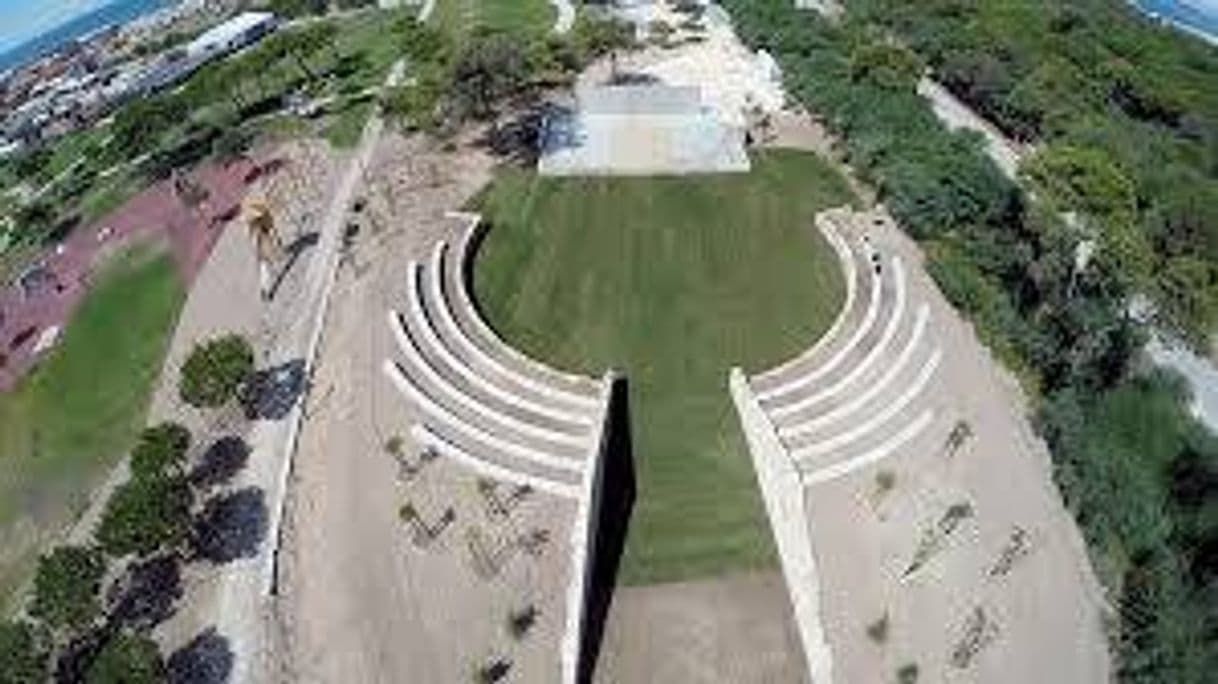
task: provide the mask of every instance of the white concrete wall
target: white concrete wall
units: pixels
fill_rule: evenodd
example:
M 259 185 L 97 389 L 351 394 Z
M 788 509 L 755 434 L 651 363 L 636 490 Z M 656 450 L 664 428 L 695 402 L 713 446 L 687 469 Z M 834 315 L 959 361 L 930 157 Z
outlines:
M 810 533 L 810 520 L 804 505 L 804 488 L 792 458 L 782 444 L 773 425 L 768 419 L 740 368 L 732 368 L 729 381 L 730 390 L 746 439 L 780 557 L 784 577 L 804 651 L 810 677 L 814 684 L 827 684 L 832 681 L 833 659 L 820 618 L 820 595 L 818 570 Z
M 576 684 L 579 676 L 591 589 L 596 556 L 603 483 L 611 404 L 616 375 L 613 371 L 607 371 L 601 383 L 600 407 L 601 418 L 590 445 L 588 457 L 585 462 L 584 475 L 576 520 L 573 526 L 570 545 L 572 555 L 567 593 L 566 626 L 561 645 L 561 667 L 563 684 Z

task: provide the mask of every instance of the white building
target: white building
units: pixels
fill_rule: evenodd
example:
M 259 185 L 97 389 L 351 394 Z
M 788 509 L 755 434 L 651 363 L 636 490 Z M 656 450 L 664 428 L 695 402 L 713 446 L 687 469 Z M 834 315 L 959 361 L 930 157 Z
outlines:
M 257 41 L 275 29 L 277 25 L 277 19 L 274 14 L 267 12 L 244 12 L 210 29 L 197 37 L 186 46 L 187 56 L 193 60 L 205 61 L 214 57 L 240 49 Z

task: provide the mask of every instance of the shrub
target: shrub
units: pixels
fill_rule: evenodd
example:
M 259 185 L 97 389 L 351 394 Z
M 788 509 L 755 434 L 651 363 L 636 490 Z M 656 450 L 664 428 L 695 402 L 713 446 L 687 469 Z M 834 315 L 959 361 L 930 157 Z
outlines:
M 47 679 L 49 654 L 43 636 L 30 623 L 18 621 L 0 622 L 0 684 L 39 684 Z
M 106 643 L 88 668 L 85 679 L 87 684 L 149 684 L 163 682 L 165 678 L 165 666 L 157 645 L 148 637 L 120 632 Z
M 40 558 L 35 579 L 34 598 L 29 614 L 54 628 L 78 628 L 90 622 L 99 612 L 98 594 L 106 566 L 104 557 L 94 549 L 75 546 L 66 546 L 55 549 Z
M 115 491 L 108 502 L 96 534 L 97 539 L 103 550 L 114 556 L 121 556 L 134 552 L 145 556 L 163 547 L 175 547 L 185 540 L 190 524 L 191 492 L 184 479 L 177 477 L 157 476 L 130 480 Z
M 253 349 L 246 339 L 238 335 L 226 335 L 195 346 L 182 368 L 179 389 L 181 399 L 196 407 L 218 407 L 232 399 L 253 371 L 254 357 Z
M 169 421 L 147 429 L 140 434 L 138 442 L 131 455 L 131 469 L 134 477 L 149 477 L 168 474 L 176 474 L 181 471 L 191 440 L 190 432 L 183 426 Z

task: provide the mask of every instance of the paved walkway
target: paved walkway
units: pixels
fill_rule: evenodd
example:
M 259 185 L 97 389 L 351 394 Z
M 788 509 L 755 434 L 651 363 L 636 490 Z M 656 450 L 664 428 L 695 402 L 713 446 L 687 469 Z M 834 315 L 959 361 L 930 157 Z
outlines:
M 269 519 L 267 534 L 254 557 L 233 561 L 212 571 L 198 571 L 205 576 L 183 609 L 186 615 L 174 631 L 211 626 L 227 640 L 234 659 L 229 681 L 238 683 L 269 681 L 275 663 L 270 630 L 281 514 L 297 436 L 303 416 L 303 400 L 296 401 L 284 419 L 257 422 L 246 438 L 252 451 L 247 465 L 231 485 L 233 490 L 251 487 L 262 491 Z M 330 293 L 339 259 L 348 212 L 383 128 L 383 119 L 376 113 L 367 121 L 359 144 L 333 194 L 318 228 L 319 240 L 303 272 L 299 295 L 270 306 L 263 316 L 284 322 L 263 354 L 260 365 L 264 367 L 303 360 L 306 374 L 310 373 L 323 330 Z M 394 84 L 402 77 L 403 65 L 398 62 L 385 83 Z M 176 641 L 183 635 L 174 633 L 169 641 Z

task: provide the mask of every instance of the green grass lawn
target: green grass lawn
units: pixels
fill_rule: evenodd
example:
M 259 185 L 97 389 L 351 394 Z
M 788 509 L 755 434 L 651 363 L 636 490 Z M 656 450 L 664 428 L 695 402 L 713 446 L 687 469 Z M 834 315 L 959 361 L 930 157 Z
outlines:
M 97 278 L 95 288 L 82 302 L 56 350 L 15 391 L 0 396 L 0 588 L 0 602 L 5 602 L 28 574 L 41 544 L 79 513 L 93 487 L 125 453 L 143 420 L 185 292 L 170 257 L 162 252 L 139 247 L 117 256 Z
M 479 27 L 491 30 L 522 34 L 545 34 L 552 29 L 556 16 L 553 6 L 546 0 L 438 0 L 429 21 L 450 35 L 459 43 Z
M 631 388 L 631 417 L 638 491 L 620 577 L 625 584 L 654 583 L 774 564 L 775 552 L 750 462 L 727 389 L 727 372 L 734 364 L 756 372 L 797 354 L 826 330 L 844 301 L 844 284 L 838 261 L 811 221 L 817 210 L 852 201 L 845 181 L 820 158 L 793 150 L 757 154 L 751 174 L 637 179 L 545 179 L 517 170 L 505 171 L 479 201 L 493 227 L 478 255 L 474 289 L 493 326 L 520 348 L 559 367 L 599 376 L 609 365 L 626 372 Z
M 359 142 L 368 119 L 372 111 L 374 103 L 368 100 L 347 104 L 340 110 L 328 116 L 326 121 L 321 130 L 321 134 L 334 148 L 345 149 L 354 148 Z

